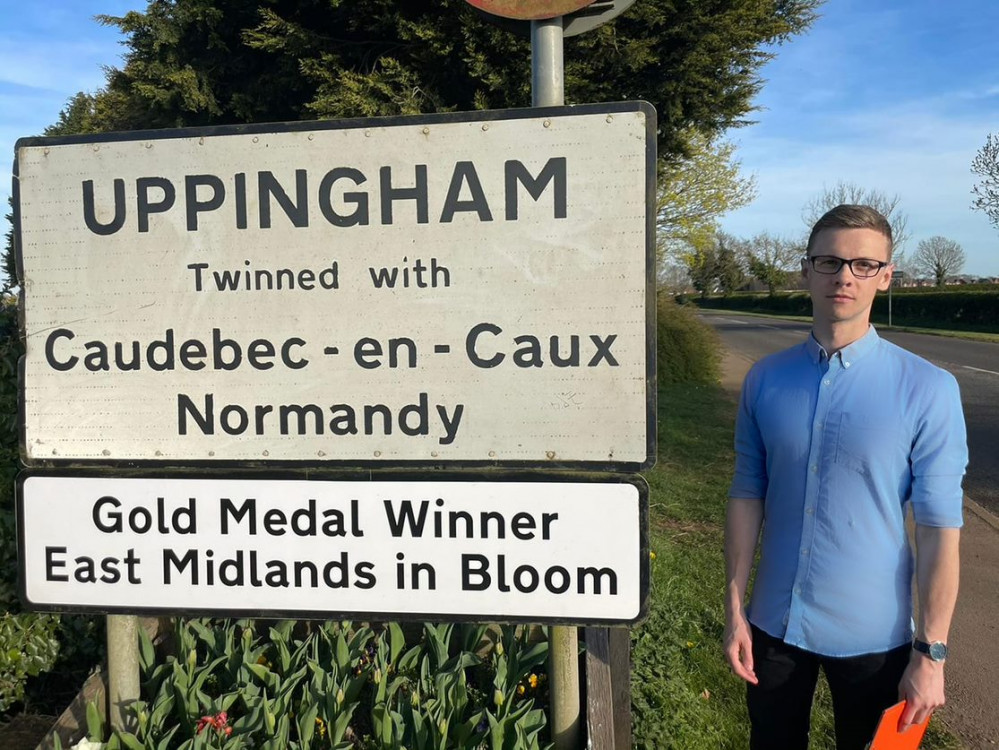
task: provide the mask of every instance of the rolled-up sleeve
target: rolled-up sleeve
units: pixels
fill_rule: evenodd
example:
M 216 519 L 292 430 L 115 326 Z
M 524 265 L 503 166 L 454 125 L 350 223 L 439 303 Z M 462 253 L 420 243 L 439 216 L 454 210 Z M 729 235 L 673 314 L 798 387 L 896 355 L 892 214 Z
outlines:
M 758 387 L 758 371 L 754 368 L 747 375 L 743 384 L 735 428 L 735 448 L 736 456 L 734 476 L 728 493 L 730 498 L 753 499 L 763 499 L 766 495 L 768 484 L 768 478 L 765 448 L 754 412 L 754 404 Z
M 910 454 L 911 460 L 912 484 L 910 497 L 915 523 L 926 526 L 958 528 L 963 525 L 963 493 L 961 483 L 968 461 L 966 428 L 958 384 L 951 374 L 941 371 L 935 388 L 931 389 L 932 397 L 926 400 Z

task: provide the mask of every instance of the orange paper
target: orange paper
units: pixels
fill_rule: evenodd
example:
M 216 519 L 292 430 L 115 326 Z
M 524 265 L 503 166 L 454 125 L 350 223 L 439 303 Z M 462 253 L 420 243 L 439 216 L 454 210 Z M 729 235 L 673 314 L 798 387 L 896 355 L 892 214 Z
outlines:
M 899 721 L 907 702 L 902 701 L 885 710 L 876 731 L 872 742 L 869 746 L 870 750 L 917 750 L 929 723 L 929 716 L 922 723 L 911 725 L 903 733 L 898 731 Z

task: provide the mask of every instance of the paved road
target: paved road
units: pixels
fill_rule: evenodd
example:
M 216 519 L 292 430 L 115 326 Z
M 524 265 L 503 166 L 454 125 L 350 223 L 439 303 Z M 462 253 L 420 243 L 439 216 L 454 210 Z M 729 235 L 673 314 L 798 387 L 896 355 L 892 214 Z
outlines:
M 960 386 L 967 425 L 969 446 L 969 467 L 964 483 L 965 494 L 999 517 L 999 344 L 879 329 L 879 335 L 951 372 L 956 378 Z M 806 337 L 810 328 L 808 323 L 761 317 L 704 313 L 703 319 L 715 327 L 727 348 L 751 361 L 799 342 Z
M 961 590 L 949 639 L 952 650 L 947 669 L 947 704 L 939 711 L 948 728 L 955 732 L 968 750 L 995 750 L 999 745 L 999 681 L 996 677 L 999 658 L 995 654 L 999 639 L 999 518 L 972 501 L 967 503 L 961 542 L 962 573 Z M 944 339 L 889 332 L 886 337 L 944 366 L 958 377 L 969 425 L 969 443 L 974 429 L 979 443 L 976 467 L 984 461 L 996 461 L 996 405 L 999 399 L 995 392 L 999 378 L 995 358 L 999 356 L 999 345 L 972 346 L 967 351 L 978 352 L 963 359 L 962 348 L 948 349 Z M 735 397 L 749 364 L 766 354 L 794 344 L 807 335 L 808 325 L 766 318 L 719 315 L 703 316 L 718 329 L 726 348 L 722 383 Z M 989 470 L 977 472 L 972 485 L 989 488 Z M 980 383 L 974 382 L 978 375 L 987 376 L 984 390 L 979 390 Z M 995 493 L 995 474 L 992 466 L 991 492 Z M 936 339 L 927 343 L 920 340 L 927 338 Z

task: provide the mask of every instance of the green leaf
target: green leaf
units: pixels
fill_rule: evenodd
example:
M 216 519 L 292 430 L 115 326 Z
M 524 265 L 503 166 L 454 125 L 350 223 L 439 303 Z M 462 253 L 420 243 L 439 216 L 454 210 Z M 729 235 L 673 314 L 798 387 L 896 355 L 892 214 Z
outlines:
M 116 731 L 113 736 L 121 745 L 124 748 L 128 750 L 145 750 L 145 746 L 136 736 L 129 733 L 120 733 Z
M 87 735 L 90 740 L 94 742 L 103 742 L 105 738 L 104 723 L 104 717 L 94 701 L 87 702 L 86 711 Z
M 298 735 L 303 745 L 309 745 L 316 730 L 316 721 L 319 710 L 319 704 L 314 702 L 308 705 L 297 718 Z
M 404 632 L 399 624 L 395 622 L 388 623 L 390 650 L 390 663 L 396 664 L 400 655 L 405 647 L 405 636 Z

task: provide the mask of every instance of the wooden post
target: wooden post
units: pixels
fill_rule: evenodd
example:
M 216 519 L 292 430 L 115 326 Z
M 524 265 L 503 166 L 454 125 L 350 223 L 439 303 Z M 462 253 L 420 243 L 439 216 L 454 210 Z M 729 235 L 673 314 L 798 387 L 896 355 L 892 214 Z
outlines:
M 623 627 L 609 628 L 586 628 L 584 636 L 587 647 L 586 665 L 588 748 L 592 750 L 630 750 L 632 745 L 631 732 L 630 664 L 630 629 Z
M 609 628 L 594 628 L 585 629 L 586 654 L 585 673 L 586 679 L 588 747 L 592 750 L 615 750 L 615 718 L 610 657 L 610 645 Z
M 630 656 L 631 634 L 629 627 L 616 627 L 609 630 L 610 642 L 610 659 L 614 718 L 615 750 L 630 750 L 632 746 L 632 726 L 630 680 Z

